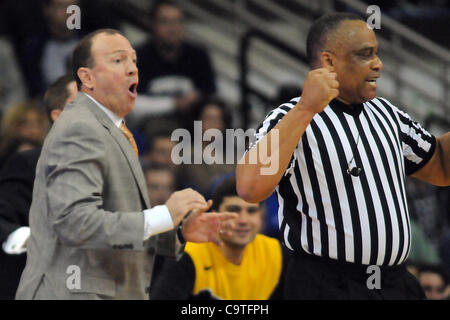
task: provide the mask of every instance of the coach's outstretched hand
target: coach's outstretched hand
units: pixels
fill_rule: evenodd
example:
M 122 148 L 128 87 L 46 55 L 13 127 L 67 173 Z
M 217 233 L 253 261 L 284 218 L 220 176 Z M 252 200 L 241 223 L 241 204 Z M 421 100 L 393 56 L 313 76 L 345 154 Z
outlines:
M 307 109 L 315 114 L 321 112 L 329 103 L 333 99 L 339 95 L 339 84 L 336 73 L 325 68 L 319 68 L 309 72 L 304 82 L 303 87 L 301 102 L 300 106 L 306 110 Z
M 195 242 L 208 242 L 213 241 L 217 244 L 221 244 L 218 238 L 219 230 L 221 234 L 228 234 L 234 229 L 235 219 L 239 216 L 235 213 L 229 212 L 205 212 L 212 206 L 212 200 L 209 200 L 206 208 L 193 210 L 183 223 L 182 234 L 186 241 Z

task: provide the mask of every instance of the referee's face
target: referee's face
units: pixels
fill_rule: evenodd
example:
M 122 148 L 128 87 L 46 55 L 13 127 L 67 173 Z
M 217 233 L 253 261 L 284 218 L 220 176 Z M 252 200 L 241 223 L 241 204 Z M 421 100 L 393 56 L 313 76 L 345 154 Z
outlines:
M 332 69 L 336 72 L 339 83 L 339 99 L 348 104 L 353 103 L 363 103 L 376 97 L 376 92 L 377 86 L 376 81 L 380 74 L 383 64 L 377 55 L 378 51 L 378 43 L 374 32 L 367 25 L 364 21 L 353 20 L 343 21 L 331 38 L 329 51 L 331 52 L 332 62 Z
M 219 212 L 234 212 L 238 214 L 235 225 L 231 236 L 221 235 L 223 242 L 224 240 L 225 245 L 236 248 L 243 248 L 255 238 L 256 234 L 260 231 L 262 223 L 262 211 L 260 205 L 249 203 L 237 196 L 233 196 L 229 197 L 225 197 L 219 207 Z

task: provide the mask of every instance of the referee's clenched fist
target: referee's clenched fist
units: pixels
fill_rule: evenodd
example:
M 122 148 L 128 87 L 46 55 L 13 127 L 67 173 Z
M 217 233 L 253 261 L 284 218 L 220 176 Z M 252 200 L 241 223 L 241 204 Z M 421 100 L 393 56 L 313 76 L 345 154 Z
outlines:
M 339 95 L 339 84 L 336 73 L 325 68 L 318 68 L 309 72 L 304 82 L 302 96 L 302 107 L 306 108 L 315 113 L 319 113 L 327 106 L 330 101 Z

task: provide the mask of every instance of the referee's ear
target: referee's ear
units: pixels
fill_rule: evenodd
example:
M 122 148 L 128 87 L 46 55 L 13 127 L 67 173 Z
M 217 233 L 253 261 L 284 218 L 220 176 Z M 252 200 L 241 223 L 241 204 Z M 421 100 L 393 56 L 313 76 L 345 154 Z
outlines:
M 325 68 L 329 70 L 330 71 L 334 71 L 333 61 L 334 59 L 333 53 L 332 53 L 328 51 L 322 51 L 320 56 L 322 68 Z

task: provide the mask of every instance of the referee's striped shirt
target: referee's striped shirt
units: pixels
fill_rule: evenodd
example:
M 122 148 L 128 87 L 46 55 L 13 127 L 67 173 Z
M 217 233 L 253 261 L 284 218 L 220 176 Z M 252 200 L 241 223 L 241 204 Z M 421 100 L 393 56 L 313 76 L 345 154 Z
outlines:
M 411 242 L 410 224 L 405 189 L 405 174 L 411 174 L 423 167 L 434 154 L 436 139 L 408 116 L 383 98 L 376 98 L 363 104 L 356 104 L 351 108 L 335 99 L 320 113 L 316 114 L 296 147 L 289 166 L 276 189 L 279 205 L 278 211 L 280 232 L 284 243 L 289 249 L 337 260 L 367 265 L 396 265 L 404 262 L 409 253 Z M 271 111 L 256 132 L 256 142 L 269 132 L 301 98 L 296 98 Z M 356 166 L 363 169 L 358 177 L 348 174 L 347 169 Z

